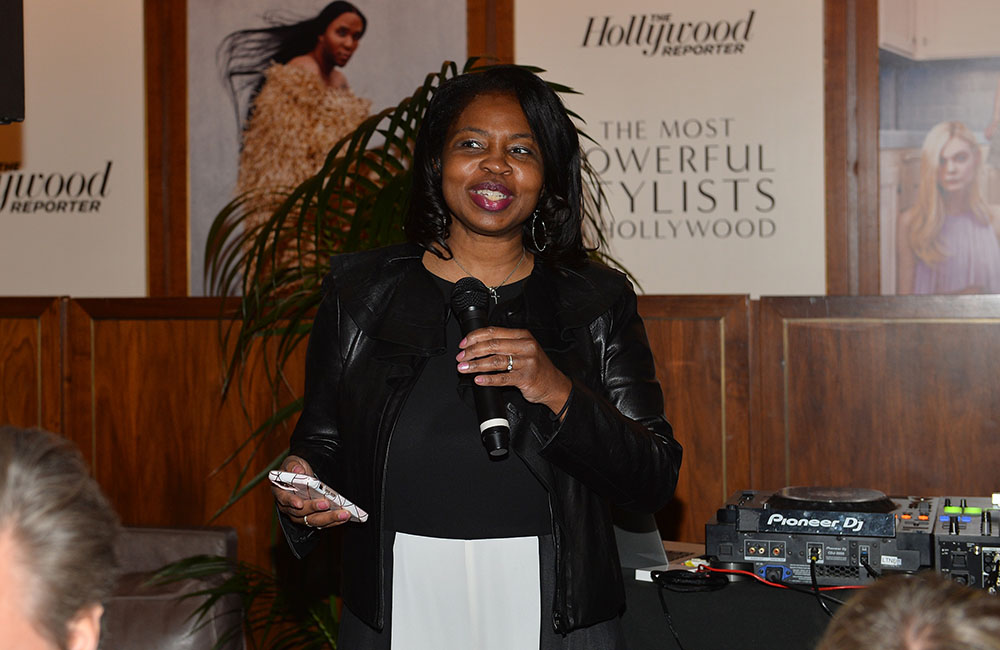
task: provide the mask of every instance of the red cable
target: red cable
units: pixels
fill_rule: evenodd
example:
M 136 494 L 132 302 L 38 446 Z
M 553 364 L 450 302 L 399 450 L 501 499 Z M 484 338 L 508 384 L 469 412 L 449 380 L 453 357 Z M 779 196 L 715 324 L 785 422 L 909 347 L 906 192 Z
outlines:
M 699 572 L 714 572 L 736 574 L 746 575 L 752 577 L 758 581 L 769 586 L 786 589 L 790 588 L 788 585 L 772 582 L 765 579 L 750 571 L 733 569 L 724 569 L 711 567 L 704 565 L 700 565 L 697 570 Z M 852 589 L 865 589 L 866 585 L 845 585 L 841 586 L 836 586 L 820 587 L 818 591 L 826 591 Z

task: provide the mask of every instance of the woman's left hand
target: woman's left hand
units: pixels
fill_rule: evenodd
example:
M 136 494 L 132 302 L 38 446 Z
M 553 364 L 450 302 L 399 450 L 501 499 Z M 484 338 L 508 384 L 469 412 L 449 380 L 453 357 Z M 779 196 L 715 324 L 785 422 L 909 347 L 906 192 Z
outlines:
M 462 351 L 457 355 L 458 371 L 463 374 L 473 374 L 475 383 L 484 386 L 512 386 L 518 388 L 527 401 L 546 405 L 555 413 L 559 413 L 569 397 L 572 386 L 571 380 L 557 369 L 528 330 L 491 327 L 471 331 L 459 344 Z

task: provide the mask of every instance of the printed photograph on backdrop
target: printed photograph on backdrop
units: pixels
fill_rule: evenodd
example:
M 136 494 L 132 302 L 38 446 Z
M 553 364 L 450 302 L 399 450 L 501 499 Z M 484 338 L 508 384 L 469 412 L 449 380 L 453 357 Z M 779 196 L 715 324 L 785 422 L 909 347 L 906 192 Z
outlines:
M 879 195 L 881 292 L 885 294 L 967 294 L 1000 293 L 1000 42 L 996 38 L 996 25 L 1000 23 L 1000 5 L 990 0 L 933 0 L 921 3 L 910 0 L 883 0 L 879 5 L 879 163 L 880 185 Z
M 188 120 L 190 191 L 190 294 L 203 296 L 203 258 L 208 231 L 215 216 L 233 197 L 252 190 L 285 189 L 298 185 L 320 168 L 331 146 L 371 114 L 401 101 L 447 60 L 463 63 L 466 57 L 466 0 L 432 0 L 420 3 L 394 3 L 389 0 L 329 1 L 315 0 L 221 0 L 213 3 L 188 3 Z M 268 205 L 252 205 L 259 219 L 266 218 Z

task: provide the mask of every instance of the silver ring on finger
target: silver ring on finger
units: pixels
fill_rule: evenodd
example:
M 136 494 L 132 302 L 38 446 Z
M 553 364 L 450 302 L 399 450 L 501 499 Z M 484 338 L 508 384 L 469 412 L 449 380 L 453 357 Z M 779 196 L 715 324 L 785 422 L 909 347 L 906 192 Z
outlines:
M 308 515 L 304 515 L 303 517 L 303 521 L 306 527 L 312 527 L 308 522 Z
M 508 354 L 508 363 L 506 369 L 507 373 L 508 372 L 512 371 L 513 367 L 513 359 L 512 355 Z

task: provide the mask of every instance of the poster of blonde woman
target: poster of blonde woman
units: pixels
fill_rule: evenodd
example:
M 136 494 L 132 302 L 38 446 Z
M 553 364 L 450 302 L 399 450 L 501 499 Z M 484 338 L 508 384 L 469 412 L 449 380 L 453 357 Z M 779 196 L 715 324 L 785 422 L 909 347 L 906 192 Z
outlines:
M 880 191 L 881 293 L 886 294 L 949 294 L 1000 293 L 1000 156 L 992 150 L 1000 149 L 1000 143 L 990 146 L 1000 130 L 1000 42 L 995 37 L 995 25 L 1000 24 L 1000 3 L 984 0 L 886 0 L 879 3 Z
M 924 141 L 920 158 L 920 180 L 915 204 L 901 213 L 897 225 L 897 294 L 977 293 L 1000 293 L 1000 222 L 981 194 L 979 178 L 982 170 L 982 152 L 974 134 L 962 122 L 942 122 L 931 128 Z

